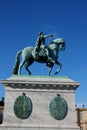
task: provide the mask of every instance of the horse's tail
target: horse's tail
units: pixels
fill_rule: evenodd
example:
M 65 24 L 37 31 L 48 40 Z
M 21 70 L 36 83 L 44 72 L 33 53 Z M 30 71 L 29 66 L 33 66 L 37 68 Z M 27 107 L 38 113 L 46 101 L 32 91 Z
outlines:
M 21 50 L 17 52 L 16 57 L 15 64 L 13 68 L 12 73 L 13 74 L 17 75 L 18 73 L 19 66 L 20 62 L 20 55 L 22 52 L 22 50 Z

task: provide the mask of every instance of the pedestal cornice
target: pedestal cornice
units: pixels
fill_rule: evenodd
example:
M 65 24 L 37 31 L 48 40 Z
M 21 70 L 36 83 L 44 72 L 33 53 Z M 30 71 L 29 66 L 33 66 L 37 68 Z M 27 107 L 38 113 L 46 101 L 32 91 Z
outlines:
M 1 80 L 1 83 L 6 87 L 15 88 L 13 89 L 17 88 L 26 89 L 24 88 L 29 89 L 58 89 L 56 90 L 60 89 L 63 90 L 61 89 L 73 90 L 77 89 L 80 84 L 79 82 L 76 82 L 72 80 L 68 77 L 64 76 L 52 76 L 54 77 L 48 76 L 27 76 L 21 75 L 23 76 L 13 76 L 5 80 Z

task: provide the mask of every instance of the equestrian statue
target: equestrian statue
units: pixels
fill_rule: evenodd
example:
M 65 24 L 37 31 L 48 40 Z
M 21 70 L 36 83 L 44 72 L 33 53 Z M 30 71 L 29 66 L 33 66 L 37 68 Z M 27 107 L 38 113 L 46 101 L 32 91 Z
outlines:
M 60 72 L 62 65 L 58 60 L 58 54 L 59 50 L 65 50 L 65 39 L 63 38 L 57 38 L 51 41 L 47 47 L 45 44 L 45 39 L 51 37 L 51 40 L 53 35 L 52 34 L 46 35 L 45 36 L 43 32 L 40 32 L 37 39 L 36 44 L 36 46 L 34 47 L 30 46 L 25 48 L 22 50 L 18 51 L 16 55 L 16 59 L 15 64 L 12 71 L 12 74 L 17 75 L 21 75 L 21 70 L 23 66 L 24 66 L 30 76 L 31 74 L 31 73 L 28 67 L 33 64 L 34 61 L 41 63 L 45 63 L 48 68 L 49 66 L 48 75 L 49 76 L 50 76 L 52 69 L 55 63 L 56 65 L 57 63 L 58 67 L 55 73 L 56 74 L 58 74 Z M 22 55 L 22 60 L 20 63 L 20 55 Z

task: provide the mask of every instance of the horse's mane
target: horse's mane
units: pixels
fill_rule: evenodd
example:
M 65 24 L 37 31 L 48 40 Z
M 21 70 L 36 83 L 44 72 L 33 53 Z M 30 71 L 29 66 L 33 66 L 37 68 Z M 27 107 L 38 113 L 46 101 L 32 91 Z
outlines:
M 54 43 L 56 43 L 57 40 L 56 39 L 54 40 L 47 45 L 50 45 Z

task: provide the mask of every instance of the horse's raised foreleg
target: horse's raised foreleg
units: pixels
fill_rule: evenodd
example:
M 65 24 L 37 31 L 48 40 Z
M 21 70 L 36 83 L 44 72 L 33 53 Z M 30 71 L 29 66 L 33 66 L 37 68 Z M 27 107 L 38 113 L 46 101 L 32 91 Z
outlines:
M 55 75 L 59 73 L 61 69 L 62 65 L 58 60 L 56 63 L 58 65 L 58 69 L 56 70 Z
M 19 66 L 18 75 L 21 75 L 21 70 L 24 64 L 25 64 L 25 60 L 22 60 L 22 61 Z

